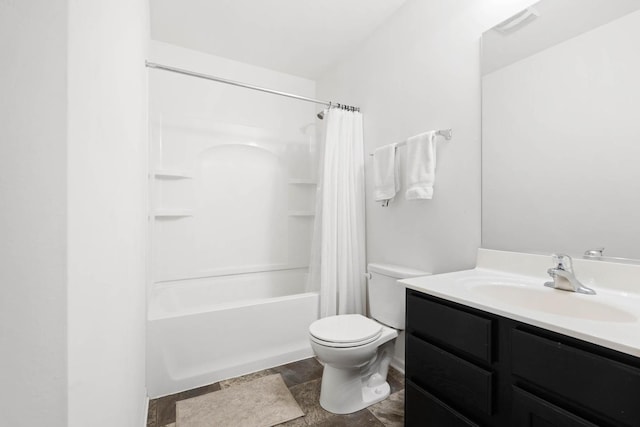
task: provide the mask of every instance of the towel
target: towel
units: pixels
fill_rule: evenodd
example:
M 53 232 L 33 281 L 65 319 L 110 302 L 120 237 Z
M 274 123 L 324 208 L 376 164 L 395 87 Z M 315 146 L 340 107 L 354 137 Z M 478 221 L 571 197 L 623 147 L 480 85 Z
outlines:
M 436 158 L 435 141 L 436 131 L 431 131 L 411 137 L 407 141 L 407 151 L 406 174 L 407 189 L 405 195 L 407 200 L 432 199 L 433 195 L 433 187 L 435 179 Z
M 376 201 L 382 201 L 386 207 L 389 200 L 391 200 L 399 189 L 398 171 L 396 163 L 396 144 L 390 144 L 378 148 L 374 151 L 373 160 L 374 188 L 374 197 Z

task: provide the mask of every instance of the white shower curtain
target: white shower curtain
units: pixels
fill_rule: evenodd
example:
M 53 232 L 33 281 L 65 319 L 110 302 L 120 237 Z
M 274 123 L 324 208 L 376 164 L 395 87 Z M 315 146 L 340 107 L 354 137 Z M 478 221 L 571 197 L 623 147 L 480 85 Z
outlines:
M 365 276 L 366 270 L 365 245 L 364 182 L 364 157 L 362 115 L 358 112 L 348 111 L 332 107 L 325 114 L 325 136 L 320 151 L 320 165 L 318 173 L 318 184 L 314 233 L 310 269 L 310 281 L 312 289 L 320 290 L 320 317 L 340 314 L 365 313 Z

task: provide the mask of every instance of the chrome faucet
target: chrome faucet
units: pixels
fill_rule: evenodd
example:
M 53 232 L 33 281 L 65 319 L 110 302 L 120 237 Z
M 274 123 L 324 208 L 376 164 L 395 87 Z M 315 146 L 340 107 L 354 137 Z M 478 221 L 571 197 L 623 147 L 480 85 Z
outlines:
M 553 281 L 543 283 L 545 286 L 557 289 L 592 295 L 597 294 L 594 290 L 583 285 L 576 277 L 573 270 L 571 257 L 565 254 L 553 254 L 552 256 L 555 267 L 547 270 L 547 272 L 553 279 Z

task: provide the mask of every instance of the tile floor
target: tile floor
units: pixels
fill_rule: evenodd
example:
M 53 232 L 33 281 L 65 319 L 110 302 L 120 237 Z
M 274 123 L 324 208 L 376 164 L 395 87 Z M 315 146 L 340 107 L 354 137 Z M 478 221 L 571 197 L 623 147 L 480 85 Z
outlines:
M 314 357 L 304 360 L 284 365 L 191 390 L 156 399 L 150 400 L 147 427 L 175 427 L 176 414 L 175 410 L 177 401 L 186 399 L 226 388 L 261 377 L 277 373 L 281 374 L 285 383 L 306 416 L 277 425 L 284 427 L 304 427 L 308 426 L 323 427 L 402 427 L 404 423 L 404 376 L 395 369 L 390 368 L 388 379 L 391 389 L 391 396 L 385 400 L 353 414 L 345 415 L 334 415 L 321 408 L 319 404 L 319 399 L 322 370 L 322 366 Z

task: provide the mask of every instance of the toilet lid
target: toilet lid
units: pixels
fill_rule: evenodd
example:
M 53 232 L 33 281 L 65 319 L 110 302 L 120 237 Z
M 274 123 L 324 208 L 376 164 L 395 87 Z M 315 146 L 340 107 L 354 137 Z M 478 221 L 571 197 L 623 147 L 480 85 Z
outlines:
M 382 326 L 378 323 L 359 314 L 352 315 L 342 315 L 332 316 L 317 320 L 310 325 L 309 331 L 312 336 L 322 341 L 333 343 L 357 343 L 365 341 L 370 341 L 382 333 Z

